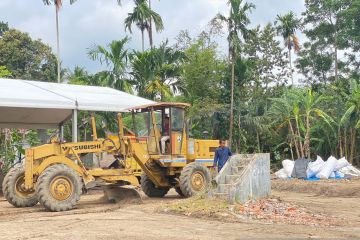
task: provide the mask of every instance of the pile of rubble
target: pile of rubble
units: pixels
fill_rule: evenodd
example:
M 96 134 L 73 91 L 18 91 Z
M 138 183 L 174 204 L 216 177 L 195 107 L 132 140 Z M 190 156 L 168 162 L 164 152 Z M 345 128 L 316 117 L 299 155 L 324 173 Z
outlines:
M 329 157 L 327 161 L 325 161 L 319 156 L 317 156 L 317 160 L 313 161 L 306 159 L 300 159 L 293 161 L 287 159 L 282 162 L 283 168 L 276 172 L 275 175 L 279 178 L 283 179 L 292 178 L 299 178 L 311 180 L 326 179 L 336 179 L 356 177 L 360 177 L 360 171 L 349 163 L 345 158 L 337 159 L 333 156 Z
M 243 205 L 236 205 L 232 207 L 231 211 L 236 214 L 238 218 L 244 218 L 244 217 L 257 220 L 265 220 L 274 223 L 298 224 L 300 225 L 323 226 L 333 226 L 339 224 L 339 219 L 311 212 L 305 208 L 299 207 L 290 203 L 284 202 L 278 199 L 264 199 L 260 200 L 251 200 L 247 202 Z

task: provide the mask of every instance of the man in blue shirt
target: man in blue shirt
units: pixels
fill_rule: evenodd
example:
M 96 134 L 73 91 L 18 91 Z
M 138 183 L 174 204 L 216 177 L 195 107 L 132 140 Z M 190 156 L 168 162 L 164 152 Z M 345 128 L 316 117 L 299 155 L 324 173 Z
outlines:
M 220 172 L 220 171 L 227 161 L 232 154 L 231 150 L 227 147 L 225 146 L 225 142 L 224 140 L 220 140 L 219 142 L 220 144 L 219 148 L 217 148 L 215 152 L 214 163 L 213 167 L 216 168 L 216 167 L 218 168 L 218 172 Z

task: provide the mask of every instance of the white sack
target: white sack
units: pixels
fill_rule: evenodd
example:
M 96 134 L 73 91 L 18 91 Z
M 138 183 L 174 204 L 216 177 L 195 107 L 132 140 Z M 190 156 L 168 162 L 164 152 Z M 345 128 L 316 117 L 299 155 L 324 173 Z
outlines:
M 338 171 L 339 172 L 345 175 L 356 176 L 360 176 L 360 170 L 359 170 L 351 165 L 350 165 L 348 166 L 347 166 L 343 168 Z
M 344 178 L 345 175 L 341 172 L 340 171 L 336 171 L 335 174 L 336 177 L 340 178 Z
M 335 172 L 332 172 L 329 177 L 330 178 L 335 178 L 336 177 Z
M 288 177 L 284 169 L 284 168 L 280 169 L 279 171 L 275 172 L 276 177 L 280 178 L 281 179 L 287 179 Z
M 334 157 L 332 156 L 328 158 L 328 159 L 324 164 L 321 170 L 317 175 L 316 173 L 316 177 L 323 179 L 328 179 L 331 174 L 334 170 L 337 162 L 337 159 Z
M 324 163 L 323 159 L 319 156 L 317 156 L 317 158 L 314 162 L 310 162 L 308 165 L 307 171 L 306 171 L 308 179 L 309 178 L 313 177 L 318 173 L 319 173 L 322 168 L 324 164 Z
M 344 156 L 343 158 L 339 159 L 336 164 L 334 171 L 337 171 L 345 167 L 350 165 L 350 164 L 345 158 Z
M 286 174 L 287 174 L 287 177 L 291 177 L 292 172 L 293 172 L 295 162 L 294 164 L 294 161 L 293 161 L 286 159 L 287 160 L 283 160 L 282 163 L 284 169 Z

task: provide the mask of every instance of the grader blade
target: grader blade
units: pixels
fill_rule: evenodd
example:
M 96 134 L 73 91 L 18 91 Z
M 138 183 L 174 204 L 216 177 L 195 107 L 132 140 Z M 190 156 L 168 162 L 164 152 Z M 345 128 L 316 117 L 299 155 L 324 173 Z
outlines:
M 131 186 L 127 186 L 109 185 L 106 185 L 102 186 L 102 190 L 103 188 L 105 198 L 109 201 L 115 203 L 135 203 L 139 204 L 142 203 L 142 199 L 140 194 L 135 187 Z

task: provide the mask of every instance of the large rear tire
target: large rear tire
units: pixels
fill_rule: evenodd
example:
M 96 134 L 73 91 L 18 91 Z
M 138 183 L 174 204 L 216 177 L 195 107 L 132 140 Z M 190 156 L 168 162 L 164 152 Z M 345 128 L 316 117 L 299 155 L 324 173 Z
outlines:
M 18 167 L 11 168 L 6 175 L 3 182 L 2 187 L 4 196 L 7 201 L 14 206 L 19 208 L 35 206 L 38 202 L 38 199 L 36 195 L 35 190 L 27 190 L 24 188 L 25 178 L 24 180 L 25 174 L 25 170 L 23 166 L 16 166 Z
M 191 163 L 186 166 L 183 169 L 180 175 L 180 187 L 181 191 L 185 197 L 190 197 L 201 193 L 206 191 L 210 184 L 211 179 L 211 175 L 209 169 L 204 166 L 200 164 L 196 163 Z
M 169 190 L 171 188 L 157 188 L 153 182 L 151 180 L 146 174 L 142 174 L 141 179 L 141 187 L 143 191 L 148 197 L 155 198 L 160 198 L 165 196 Z
M 63 164 L 57 164 L 51 166 L 44 170 L 42 174 L 39 176 L 36 187 L 36 192 L 40 203 L 48 210 L 57 212 L 61 211 L 65 211 L 73 209 L 79 200 L 82 192 L 82 182 L 80 176 L 74 170 L 67 166 Z

